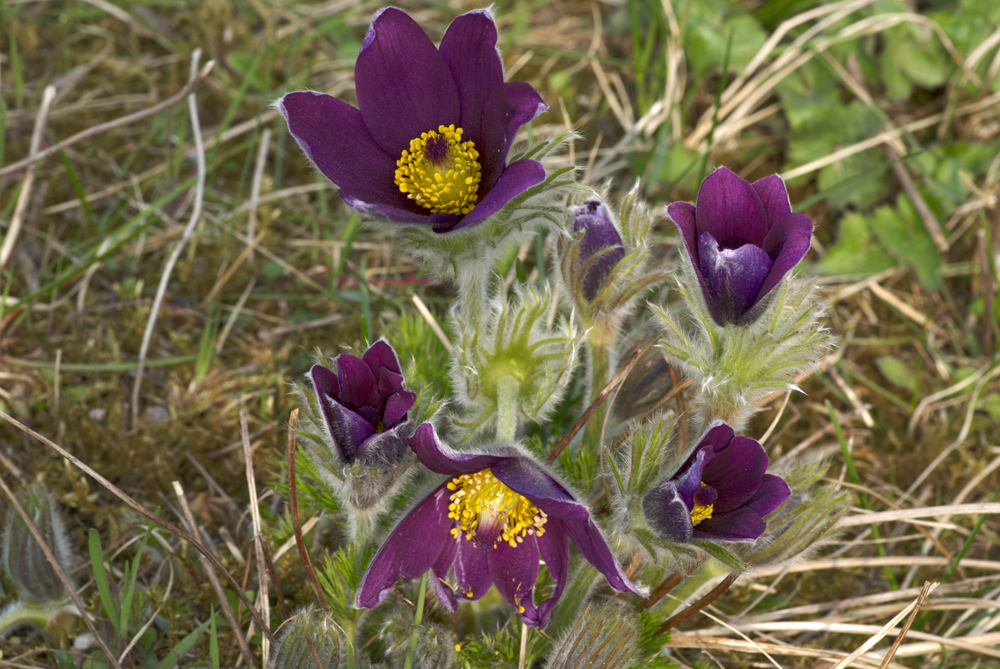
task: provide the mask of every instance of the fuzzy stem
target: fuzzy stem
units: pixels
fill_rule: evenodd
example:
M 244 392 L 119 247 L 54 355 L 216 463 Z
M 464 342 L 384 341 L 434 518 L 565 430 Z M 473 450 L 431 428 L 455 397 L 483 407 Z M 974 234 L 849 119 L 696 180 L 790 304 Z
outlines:
M 590 376 L 590 396 L 589 401 L 593 402 L 604 389 L 611 377 L 611 355 L 610 344 L 605 337 L 601 337 L 596 328 L 592 328 L 588 346 L 590 358 L 589 372 Z M 600 447 L 602 430 L 607 409 L 602 406 L 602 410 L 596 411 L 590 418 L 586 424 L 582 443 L 596 452 Z
M 497 440 L 503 443 L 509 443 L 514 441 L 518 427 L 519 383 L 515 377 L 506 375 L 499 378 L 496 383 L 497 401 L 497 417 L 496 434 Z
M 528 626 L 522 622 L 520 649 L 518 669 L 525 669 L 527 652 L 527 642 L 529 631 Z
M 355 546 L 361 548 L 367 545 L 374 533 L 376 518 L 376 513 L 368 511 L 355 511 L 349 515 L 350 528 L 353 541 Z
M 459 265 L 456 274 L 456 280 L 458 284 L 459 298 L 459 312 L 460 318 L 468 328 L 477 329 L 482 318 L 483 308 L 487 300 L 486 290 L 487 286 L 486 280 L 481 271 L 466 269 L 465 265 Z
M 41 605 L 33 606 L 21 601 L 12 604 L 0 614 L 0 635 L 4 635 L 7 631 L 24 624 L 29 624 L 44 631 L 52 618 L 64 610 L 80 615 L 71 604 L 68 608 L 65 602 L 52 605 Z
M 414 657 L 415 657 L 418 635 L 418 630 L 422 620 L 426 588 L 427 574 L 426 572 L 422 575 L 419 587 L 419 592 L 414 621 L 414 630 L 411 636 L 404 664 L 404 669 L 412 669 Z

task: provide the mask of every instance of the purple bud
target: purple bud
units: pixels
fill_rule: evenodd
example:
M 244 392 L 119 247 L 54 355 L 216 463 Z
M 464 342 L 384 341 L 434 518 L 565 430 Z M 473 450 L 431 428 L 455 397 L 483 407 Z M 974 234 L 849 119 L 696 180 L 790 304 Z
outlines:
M 698 193 L 696 206 L 683 202 L 674 202 L 666 209 L 681 235 L 710 312 L 717 324 L 749 325 L 761 315 L 768 302 L 769 294 L 804 256 L 810 245 L 813 223 L 806 215 L 792 213 L 785 185 L 780 177 L 772 175 L 751 184 L 725 167 L 720 167 L 703 181 Z
M 575 217 L 573 227 L 575 234 L 584 231 L 584 236 L 579 248 L 578 262 L 583 274 L 583 296 L 588 302 L 593 301 L 620 260 L 626 256 L 621 236 L 609 217 L 606 207 L 598 199 L 589 199 L 581 206 L 576 208 L 574 212 Z
M 654 531 L 665 540 L 676 543 L 684 543 L 696 539 L 710 539 L 728 541 L 754 541 L 764 533 L 766 526 L 763 518 L 782 505 L 791 493 L 785 481 L 777 476 L 765 473 L 770 461 L 760 442 L 747 437 L 737 436 L 729 425 L 718 421 L 703 435 L 695 449 L 675 474 L 655 486 L 643 499 L 643 509 L 647 520 Z
M 366 351 L 361 358 L 348 354 L 339 355 L 334 361 L 335 371 L 319 365 L 312 366 L 310 375 L 328 432 L 344 462 L 349 465 L 358 460 L 371 463 L 398 461 L 406 451 L 406 440 L 409 423 L 407 413 L 415 404 L 416 394 L 406 389 L 396 353 L 385 340 L 379 340 Z

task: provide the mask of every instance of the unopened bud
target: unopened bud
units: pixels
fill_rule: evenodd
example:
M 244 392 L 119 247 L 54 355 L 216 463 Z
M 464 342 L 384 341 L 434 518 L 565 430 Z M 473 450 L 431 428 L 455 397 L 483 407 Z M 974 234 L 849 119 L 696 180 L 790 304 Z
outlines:
M 5 570 L 26 601 L 34 603 L 50 603 L 60 601 L 66 597 L 66 590 L 55 569 L 44 553 L 42 548 L 17 510 L 12 506 L 8 509 L 4 528 L 2 560 Z M 27 514 L 65 573 L 72 568 L 72 555 L 70 544 L 59 509 L 46 487 L 39 483 L 28 486 L 17 495 L 18 502 Z
M 347 666 L 346 642 L 341 628 L 330 618 L 321 612 L 313 610 L 305 610 L 292 617 L 285 625 L 272 653 L 272 659 L 270 666 L 274 669 L 324 669 L 340 669 Z
M 547 669 L 555 669 L 565 667 L 600 667 L 604 669 L 626 669 L 637 659 L 638 653 L 636 642 L 638 631 L 633 615 L 620 605 L 609 604 L 599 609 L 590 604 L 570 630 L 556 644 L 546 666 Z

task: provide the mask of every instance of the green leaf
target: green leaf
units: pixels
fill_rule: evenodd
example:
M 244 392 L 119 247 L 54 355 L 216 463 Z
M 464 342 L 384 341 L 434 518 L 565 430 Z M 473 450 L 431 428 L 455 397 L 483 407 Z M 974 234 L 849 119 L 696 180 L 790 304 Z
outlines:
M 842 209 L 852 205 L 859 209 L 866 209 L 883 198 L 889 190 L 889 165 L 875 150 L 867 150 L 853 155 L 822 168 L 819 173 L 818 184 L 820 191 L 826 194 L 826 201 L 831 208 Z M 855 179 L 848 183 L 843 183 L 855 176 L 864 174 L 864 178 Z M 842 183 L 843 187 L 836 187 Z
M 908 365 L 898 358 L 890 355 L 881 356 L 875 360 L 876 365 L 884 377 L 896 386 L 905 390 L 913 390 L 916 384 L 916 378 L 913 372 Z
M 117 634 L 121 634 L 120 623 L 120 617 L 111 594 L 110 588 L 103 562 L 103 550 L 99 533 L 92 527 L 89 532 L 89 551 L 95 580 L 105 613 L 110 620 Z
M 179 661 L 194 645 L 207 628 L 212 620 L 210 619 L 204 622 L 198 627 L 180 641 L 157 666 L 156 669 L 171 669 L 177 665 Z
M 873 238 L 868 224 L 864 217 L 858 214 L 848 214 L 841 219 L 838 242 L 828 248 L 827 253 L 817 265 L 816 272 L 828 275 L 873 274 L 894 266 L 894 260 L 880 248 Z
M 697 79 L 700 80 L 722 65 L 725 59 L 730 34 L 734 35 L 728 59 L 728 68 L 732 71 L 741 71 L 765 43 L 767 36 L 757 20 L 752 15 L 743 13 L 737 4 L 705 0 L 689 4 L 690 12 L 685 38 L 685 52 Z
M 878 208 L 871 220 L 872 229 L 888 253 L 914 270 L 921 284 L 929 290 L 936 290 L 942 282 L 941 260 L 936 247 L 905 196 L 901 195 L 897 202 L 897 208 L 886 206 Z
M 742 571 L 746 569 L 746 564 L 737 556 L 710 541 L 704 540 L 696 540 L 691 543 L 703 550 L 716 559 L 733 569 Z

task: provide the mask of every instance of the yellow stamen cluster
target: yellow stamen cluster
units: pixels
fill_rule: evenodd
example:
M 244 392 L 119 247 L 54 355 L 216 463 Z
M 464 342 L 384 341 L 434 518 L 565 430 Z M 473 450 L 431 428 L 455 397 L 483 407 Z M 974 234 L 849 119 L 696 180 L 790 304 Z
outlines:
M 696 526 L 704 520 L 712 518 L 714 504 L 702 505 L 695 502 L 694 506 L 691 511 L 692 525 Z M 705 487 L 706 485 L 703 481 L 700 486 Z
M 512 547 L 516 547 L 528 535 L 542 536 L 547 515 L 527 499 L 512 490 L 492 475 L 490 468 L 476 473 L 459 475 L 448 482 L 447 488 L 452 491 L 448 517 L 457 521 L 457 527 L 450 531 L 457 539 L 463 531 L 467 540 L 471 540 L 485 528 L 499 528 L 493 543 L 493 548 L 497 547 L 497 540 L 501 539 Z
M 462 141 L 463 128 L 440 125 L 437 131 L 431 130 L 410 141 L 409 150 L 403 150 L 395 172 L 395 183 L 407 197 L 433 213 L 467 214 L 474 208 L 478 198 L 477 192 L 481 179 L 481 167 L 478 161 L 479 154 L 472 141 Z

